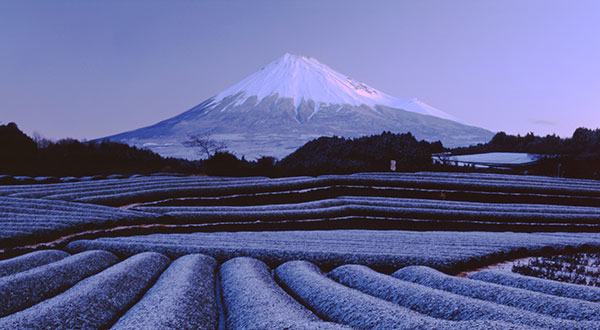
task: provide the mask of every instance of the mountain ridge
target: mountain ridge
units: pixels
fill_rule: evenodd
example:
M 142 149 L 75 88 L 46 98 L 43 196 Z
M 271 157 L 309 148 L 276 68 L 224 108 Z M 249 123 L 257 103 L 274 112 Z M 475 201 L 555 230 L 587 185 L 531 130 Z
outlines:
M 400 99 L 390 96 L 367 85 L 335 71 L 313 58 L 286 53 L 274 61 L 213 97 L 178 115 L 150 126 L 108 137 L 108 139 L 148 148 L 164 156 L 194 159 L 194 152 L 182 144 L 191 136 L 209 135 L 216 140 L 225 143 L 231 152 L 251 158 L 266 156 L 282 158 L 310 140 L 323 136 L 334 136 L 355 137 L 388 131 L 400 133 L 411 132 L 416 138 L 431 141 L 441 140 L 445 145 L 452 146 L 466 145 L 488 141 L 494 134 L 484 129 L 468 125 L 453 116 L 426 104 L 415 98 Z

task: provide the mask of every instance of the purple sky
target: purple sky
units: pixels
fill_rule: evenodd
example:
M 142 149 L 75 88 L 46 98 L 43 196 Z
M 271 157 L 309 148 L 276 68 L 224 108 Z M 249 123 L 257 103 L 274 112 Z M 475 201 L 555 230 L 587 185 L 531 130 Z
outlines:
M 523 134 L 532 131 L 538 134 L 556 133 L 567 137 L 578 127 L 600 128 L 600 1 L 504 0 L 440 1 L 306 1 L 100 1 L 0 0 L 0 123 L 15 122 L 28 133 L 38 132 L 49 138 L 97 138 L 149 125 L 180 113 L 225 89 L 286 52 L 312 56 L 334 69 L 393 96 L 414 97 L 472 124 L 492 130 Z

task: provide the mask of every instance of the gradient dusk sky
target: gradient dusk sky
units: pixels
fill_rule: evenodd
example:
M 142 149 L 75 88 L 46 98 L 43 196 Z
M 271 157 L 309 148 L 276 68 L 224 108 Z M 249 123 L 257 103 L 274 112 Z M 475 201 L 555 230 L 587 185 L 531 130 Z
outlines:
M 28 134 L 36 132 L 53 139 L 66 137 L 92 139 L 146 126 L 180 113 L 227 88 L 286 52 L 311 56 L 340 72 L 396 97 L 415 97 L 468 123 L 495 131 L 524 134 L 530 131 L 540 134 L 556 133 L 568 137 L 578 127 L 600 128 L 600 0 L 508 0 L 368 1 L 334 0 L 268 1 L 108 1 L 0 0 L 0 123 L 15 122 Z

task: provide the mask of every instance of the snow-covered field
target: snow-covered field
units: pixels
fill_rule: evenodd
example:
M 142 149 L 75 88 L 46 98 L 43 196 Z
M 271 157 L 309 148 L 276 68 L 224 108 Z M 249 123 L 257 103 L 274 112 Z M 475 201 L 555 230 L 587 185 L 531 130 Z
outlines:
M 577 249 L 585 247 L 600 247 L 600 235 L 593 233 L 513 233 L 434 231 L 355 230 L 324 230 L 320 231 L 290 231 L 230 232 L 175 234 L 159 234 L 124 237 L 110 237 L 71 242 L 66 248 L 71 252 L 99 249 L 107 250 L 121 257 L 130 256 L 143 251 L 152 251 L 161 253 L 173 258 L 192 253 L 201 253 L 210 255 L 221 262 L 235 257 L 247 256 L 259 259 L 275 267 L 285 261 L 300 259 L 308 260 L 325 268 L 331 268 L 350 263 L 364 264 L 375 268 L 392 269 L 412 265 L 424 265 L 446 271 L 459 270 L 526 255 L 533 255 L 548 251 L 557 251 Z
M 537 161 L 539 156 L 534 154 L 503 152 L 490 152 L 492 153 L 487 153 L 464 155 L 458 155 L 447 157 L 447 160 L 453 163 L 458 163 L 459 165 L 470 164 L 506 165 L 516 165 L 525 164 Z

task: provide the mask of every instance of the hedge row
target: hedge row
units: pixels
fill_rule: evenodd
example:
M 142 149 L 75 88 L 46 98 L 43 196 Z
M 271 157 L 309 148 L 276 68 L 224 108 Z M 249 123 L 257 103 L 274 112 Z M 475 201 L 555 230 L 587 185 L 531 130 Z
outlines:
M 93 329 L 106 328 L 113 324 L 119 316 L 138 300 L 141 295 L 150 287 L 169 263 L 169 259 L 162 255 L 155 253 L 142 253 L 119 263 L 99 273 L 81 281 L 66 291 L 26 309 L 0 319 L 0 328 L 5 329 Z
M 600 304 L 574 299 L 559 297 L 542 293 L 495 284 L 471 279 L 450 276 L 428 267 L 418 266 L 409 266 L 401 269 L 392 274 L 395 278 L 420 284 L 434 288 L 474 298 L 514 307 L 562 319 L 581 321 L 596 321 L 590 323 L 600 327 Z
M 489 271 L 481 271 L 469 276 L 470 278 L 497 284 L 539 292 L 569 298 L 579 299 L 594 302 L 600 302 L 600 288 L 591 286 L 579 285 L 527 276 L 507 272 Z
M 0 278 L 0 317 L 8 315 L 24 309 L 64 291 L 80 281 L 116 263 L 119 259 L 110 252 L 102 251 L 86 251 L 63 259 L 22 272 Z
M 181 257 L 173 262 L 137 304 L 127 311 L 111 329 L 218 329 L 217 298 L 215 292 L 217 263 L 213 258 L 198 254 L 192 254 Z
M 274 267 L 286 261 L 301 259 L 310 261 L 324 268 L 333 268 L 350 263 L 363 264 L 379 270 L 393 271 L 401 267 L 412 265 L 423 265 L 450 272 L 468 269 L 500 261 L 528 255 L 551 253 L 567 249 L 600 248 L 600 238 L 595 234 L 571 233 L 551 233 L 545 234 L 434 231 L 426 232 L 411 231 L 341 230 L 321 231 L 224 232 L 180 234 L 156 234 L 140 236 L 101 238 L 90 240 L 81 240 L 72 242 L 66 247 L 69 252 L 78 252 L 91 249 L 106 249 L 121 257 L 130 256 L 143 251 L 153 251 L 162 253 L 172 258 L 191 253 L 201 253 L 209 255 L 220 261 L 225 261 L 234 257 L 247 256 L 261 260 Z
M 229 329 L 262 329 L 266 330 L 291 329 L 347 329 L 346 327 L 324 322 L 290 296 L 276 284 L 271 275 L 269 267 L 259 260 L 241 257 L 232 259 L 222 264 L 220 271 L 221 284 L 220 288 L 226 313 L 226 324 Z
M 69 254 L 60 250 L 40 250 L 42 251 L 37 251 L 9 259 L 0 261 L 0 277 L 11 275 L 60 260 L 69 256 Z
M 392 303 L 344 286 L 326 277 L 317 266 L 305 261 L 290 261 L 278 267 L 275 271 L 276 279 L 301 302 L 309 307 L 321 318 L 361 329 L 507 329 L 507 323 L 488 321 L 472 321 L 456 322 L 438 319 L 430 317 Z M 522 328 L 517 325 L 511 328 Z
M 427 315 L 441 319 L 457 321 L 488 320 L 553 329 L 581 329 L 580 322 L 563 320 L 516 308 L 476 299 L 432 288 L 422 285 L 397 279 L 393 277 L 376 272 L 364 266 L 356 265 L 346 265 L 337 268 L 328 274 L 329 276 L 340 283 L 365 293 Z

